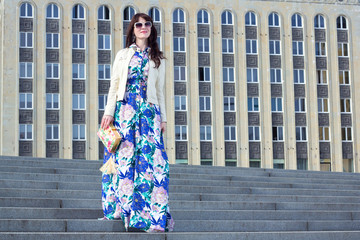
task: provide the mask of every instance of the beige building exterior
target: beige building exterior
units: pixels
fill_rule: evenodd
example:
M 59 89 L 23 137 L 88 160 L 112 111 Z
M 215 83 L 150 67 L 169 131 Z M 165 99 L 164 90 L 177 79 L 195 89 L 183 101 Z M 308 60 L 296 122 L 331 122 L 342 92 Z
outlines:
M 148 13 L 153 17 L 159 36 L 158 41 L 167 58 L 166 86 L 167 128 L 165 136 L 167 153 L 171 163 L 201 165 L 251 167 L 360 172 L 360 109 L 360 58 L 360 1 L 354 0 L 232 1 L 152 0 L 148 1 L 88 0 L 79 1 L 41 0 L 26 1 L 0 0 L 0 151 L 1 155 L 66 158 L 94 160 L 101 159 L 103 150 L 96 134 L 106 101 L 112 61 L 117 51 L 124 47 L 124 35 L 131 16 L 138 12 Z

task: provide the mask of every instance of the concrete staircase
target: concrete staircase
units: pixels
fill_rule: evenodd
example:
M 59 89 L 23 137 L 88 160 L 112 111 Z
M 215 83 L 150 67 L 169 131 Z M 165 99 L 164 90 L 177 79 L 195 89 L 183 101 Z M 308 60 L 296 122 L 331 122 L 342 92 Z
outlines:
M 296 240 L 300 239 L 313 240 L 346 240 L 360 240 L 360 174 L 260 169 L 172 165 L 170 169 L 170 208 L 175 221 L 175 232 L 157 234 L 125 232 L 121 221 L 100 221 L 96 219 L 102 217 L 101 202 L 101 174 L 98 169 L 102 163 L 97 161 L 29 158 L 0 156 L 0 240 L 21 239 L 31 240 L 46 239 L 74 239 L 78 240 L 119 239 L 164 239 L 168 240 L 207 239 L 244 239 L 248 240 L 259 239 Z

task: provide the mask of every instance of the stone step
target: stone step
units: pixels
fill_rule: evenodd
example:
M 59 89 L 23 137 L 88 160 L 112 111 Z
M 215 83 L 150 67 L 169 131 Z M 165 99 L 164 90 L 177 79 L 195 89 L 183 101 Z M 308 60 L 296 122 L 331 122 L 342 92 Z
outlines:
M 292 184 L 286 183 L 264 182 L 237 181 L 215 180 L 182 179 L 176 179 L 172 178 L 170 181 L 170 186 L 182 185 L 187 186 L 211 186 L 236 187 L 246 187 L 269 188 L 285 188 L 308 189 L 318 189 L 327 190 L 325 189 L 333 190 L 335 189 L 359 191 L 360 196 L 360 185 L 350 185 L 328 184 L 300 184 L 296 183 Z M 101 189 L 101 178 L 96 182 L 72 182 L 50 181 L 17 180 L 0 180 L 0 186 L 3 188 L 25 188 L 48 189 L 76 190 L 92 190 Z
M 175 230 L 178 232 L 208 232 L 210 228 L 214 232 L 233 232 L 246 231 L 250 232 L 277 231 L 360 231 L 360 221 L 356 220 L 350 221 L 313 221 L 291 220 L 281 220 L 277 221 L 269 220 L 257 220 L 253 221 L 249 220 L 177 220 Z M 124 232 L 125 230 L 121 221 L 111 221 L 105 220 L 101 221 L 97 220 L 71 219 L 60 220 L 38 219 L 29 219 L 25 220 L 21 219 L 0 219 L 0 232 Z
M 97 232 L 90 233 L 86 232 L 78 232 L 74 233 L 70 232 L 43 232 L 39 233 L 35 232 L 0 232 L 0 239 L 13 240 L 46 240 L 50 239 L 57 240 L 111 240 L 116 239 L 137 240 L 141 239 L 152 240 L 215 240 L 224 239 L 228 240 L 232 239 L 261 240 L 326 240 L 360 240 L 360 231 L 310 231 L 306 232 L 296 231 L 284 231 L 282 232 L 183 232 L 161 233 L 143 233 L 109 232 L 105 233 Z
M 300 210 L 302 211 L 294 210 L 200 210 L 172 210 L 171 214 L 175 220 L 212 220 L 216 215 L 216 220 L 340 220 L 360 220 L 360 211 L 310 211 Z M 86 209 L 70 208 L 37 208 L 23 207 L 19 208 L 13 207 L 0 207 L 0 219 L 79 219 L 96 219 L 102 217 L 103 213 L 101 209 L 85 208 Z
M 171 209 L 208 210 L 308 210 L 351 211 L 356 211 L 360 210 L 360 204 L 352 203 L 324 203 L 302 202 L 276 202 L 250 201 L 252 202 L 244 201 L 184 201 L 170 200 Z M 101 199 L 63 199 L 48 201 L 48 199 L 20 198 L 12 198 L 0 197 L 0 207 L 33 207 L 56 208 L 86 208 L 101 209 Z

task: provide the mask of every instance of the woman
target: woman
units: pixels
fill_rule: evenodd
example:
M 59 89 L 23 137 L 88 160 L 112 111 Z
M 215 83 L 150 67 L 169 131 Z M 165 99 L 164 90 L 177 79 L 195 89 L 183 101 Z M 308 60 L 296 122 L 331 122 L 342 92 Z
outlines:
M 115 153 L 108 153 L 105 147 L 104 163 L 113 157 L 117 166 L 117 174 L 103 174 L 102 183 L 102 199 L 104 215 L 104 219 L 122 219 L 127 231 L 136 231 L 157 232 L 172 231 L 174 222 L 170 214 L 168 203 L 169 169 L 168 158 L 164 148 L 162 134 L 166 129 L 166 117 L 164 93 L 165 69 L 165 59 L 157 44 L 157 32 L 150 17 L 142 12 L 134 15 L 127 30 L 126 47 L 118 52 L 114 61 L 108 98 L 108 102 L 101 123 L 101 127 L 106 128 L 112 121 L 123 137 L 118 148 Z

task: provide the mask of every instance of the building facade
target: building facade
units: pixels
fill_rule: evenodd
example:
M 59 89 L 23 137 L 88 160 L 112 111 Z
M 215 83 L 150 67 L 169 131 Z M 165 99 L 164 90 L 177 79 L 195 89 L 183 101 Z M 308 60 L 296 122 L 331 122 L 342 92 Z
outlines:
M 360 1 L 356 0 L 231 1 L 167 1 L 163 0 L 147 1 L 86 0 L 81 1 L 39 0 L 25 1 L 0 0 L 1 45 L 0 72 L 0 155 L 66 158 L 96 160 L 102 158 L 103 148 L 96 135 L 107 99 L 107 92 L 110 84 L 111 64 L 118 50 L 124 47 L 126 29 L 132 16 L 138 12 L 145 12 L 152 16 L 158 32 L 158 42 L 167 57 L 166 78 L 167 131 L 165 135 L 167 152 L 171 163 L 201 165 L 276 168 L 333 171 L 360 172 L 360 113 L 359 109 L 360 91 L 360 14 Z

